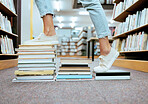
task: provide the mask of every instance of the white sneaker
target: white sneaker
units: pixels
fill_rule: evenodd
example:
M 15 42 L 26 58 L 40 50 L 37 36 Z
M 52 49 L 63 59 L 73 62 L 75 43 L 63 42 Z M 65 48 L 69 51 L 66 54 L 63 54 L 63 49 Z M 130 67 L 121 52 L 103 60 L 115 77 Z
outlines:
M 50 44 L 59 44 L 58 38 L 57 35 L 51 36 L 47 36 L 43 33 L 41 33 L 37 38 L 27 41 L 23 44 L 27 45 L 31 45 L 32 44 L 37 45 Z
M 119 55 L 119 51 L 118 53 L 115 49 L 111 48 L 111 50 L 109 54 L 105 56 L 101 55 L 102 56 L 99 56 L 100 61 L 99 62 L 99 66 L 98 66 L 94 68 L 94 72 L 98 73 L 101 72 L 105 72 L 109 70 L 116 59 Z

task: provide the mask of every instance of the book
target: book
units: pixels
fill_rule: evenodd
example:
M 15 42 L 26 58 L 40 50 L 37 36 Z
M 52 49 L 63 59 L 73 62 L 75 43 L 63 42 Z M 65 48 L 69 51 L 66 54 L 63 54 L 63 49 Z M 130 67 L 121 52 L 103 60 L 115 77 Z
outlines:
M 47 70 L 33 71 L 26 71 L 16 70 L 15 73 L 16 76 L 36 76 L 41 75 L 39 76 L 44 75 L 53 75 L 54 73 L 54 71 L 52 70 Z
M 39 64 L 39 63 L 34 64 L 30 64 L 26 63 L 28 64 L 18 64 L 18 66 L 19 68 L 24 67 L 24 68 L 31 67 L 54 67 L 56 65 L 54 64 L 48 64 L 50 63 L 46 64 L 48 63 L 44 64 L 46 63 L 42 64 L 44 63 Z
M 42 54 L 44 55 L 40 54 L 38 55 L 32 54 L 28 55 L 19 55 L 18 58 L 55 58 L 55 55 L 54 55 L 46 54 L 48 55 L 44 54 L 46 55 Z
M 55 70 L 57 68 L 53 67 L 29 67 L 25 68 L 23 67 L 19 67 L 19 69 L 17 70 L 24 71 L 35 71 L 40 70 L 38 71 L 43 70 Z
M 112 47 L 118 50 L 119 51 L 134 51 L 143 50 L 147 50 L 148 43 L 147 45 L 148 37 L 148 33 L 147 33 L 143 31 L 141 32 L 140 32 L 133 34 L 129 35 L 124 39 L 122 39 L 121 46 L 122 47 L 118 47 L 120 43 L 118 39 L 113 41 Z
M 42 80 L 53 79 L 55 77 L 51 76 L 17 76 L 16 79 L 19 80 Z
M 55 78 L 60 79 L 92 79 L 92 75 L 57 75 L 57 77 Z

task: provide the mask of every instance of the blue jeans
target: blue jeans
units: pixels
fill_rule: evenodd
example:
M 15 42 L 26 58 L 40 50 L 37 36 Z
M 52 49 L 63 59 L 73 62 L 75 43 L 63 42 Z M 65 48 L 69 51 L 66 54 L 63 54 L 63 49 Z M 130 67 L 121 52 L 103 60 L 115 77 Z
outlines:
M 97 35 L 98 38 L 104 38 L 109 35 L 110 35 L 110 33 L 107 20 L 103 9 L 101 5 L 99 0 L 79 0 L 82 4 L 84 8 L 86 8 L 90 15 L 92 21 L 95 27 L 95 28 Z M 45 16 L 47 14 L 54 14 L 53 11 L 53 9 L 51 5 L 51 0 L 35 0 L 36 3 L 40 13 L 41 17 Z

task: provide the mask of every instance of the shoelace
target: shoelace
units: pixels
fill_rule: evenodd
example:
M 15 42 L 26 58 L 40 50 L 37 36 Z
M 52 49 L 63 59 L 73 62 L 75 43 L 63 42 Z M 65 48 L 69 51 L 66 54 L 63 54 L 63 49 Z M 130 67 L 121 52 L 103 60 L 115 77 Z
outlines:
M 41 34 L 36 38 L 39 40 L 41 38 L 42 34 Z
M 104 60 L 105 62 L 104 57 L 104 56 L 100 55 L 102 56 L 99 56 L 100 63 L 98 64 L 101 66 L 107 66 L 104 64 L 103 63 Z

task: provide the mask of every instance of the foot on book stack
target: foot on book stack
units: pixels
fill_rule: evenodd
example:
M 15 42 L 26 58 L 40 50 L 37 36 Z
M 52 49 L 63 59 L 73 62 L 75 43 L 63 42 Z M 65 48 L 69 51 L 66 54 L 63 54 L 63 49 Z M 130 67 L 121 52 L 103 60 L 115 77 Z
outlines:
M 59 44 L 59 43 L 57 35 L 49 36 L 47 36 L 43 33 L 42 32 L 39 36 L 34 39 L 24 42 L 24 45 L 54 45 L 55 43 L 55 45 Z
M 14 81 L 12 82 L 38 82 L 49 81 L 53 81 L 55 80 L 54 76 L 55 77 L 56 64 L 55 59 L 56 61 L 56 54 L 54 46 L 50 45 L 20 45 L 18 49 L 15 50 L 18 51 L 18 67 L 19 69 L 15 71 L 16 78 L 12 80 Z
M 88 63 L 92 61 L 90 60 L 75 60 L 68 59 L 64 60 L 61 60 L 61 66 L 57 73 L 56 81 L 84 81 L 93 80 L 93 79 L 90 68 L 88 67 Z

